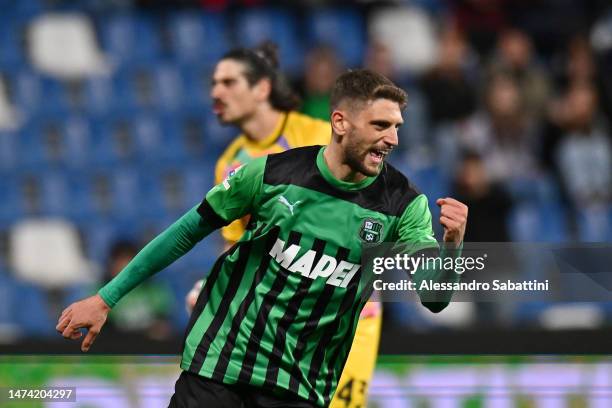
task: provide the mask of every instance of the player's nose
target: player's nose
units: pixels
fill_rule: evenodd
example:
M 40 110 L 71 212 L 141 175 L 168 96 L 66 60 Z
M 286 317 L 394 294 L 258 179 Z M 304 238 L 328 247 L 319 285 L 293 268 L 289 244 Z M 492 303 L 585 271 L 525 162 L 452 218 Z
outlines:
M 390 127 L 389 131 L 385 133 L 385 135 L 382 141 L 390 147 L 394 147 L 398 145 L 399 141 L 398 133 L 398 129 L 394 127 Z
M 216 84 L 212 86 L 210 90 L 210 97 L 213 99 L 219 99 L 222 95 L 222 87 L 218 84 Z

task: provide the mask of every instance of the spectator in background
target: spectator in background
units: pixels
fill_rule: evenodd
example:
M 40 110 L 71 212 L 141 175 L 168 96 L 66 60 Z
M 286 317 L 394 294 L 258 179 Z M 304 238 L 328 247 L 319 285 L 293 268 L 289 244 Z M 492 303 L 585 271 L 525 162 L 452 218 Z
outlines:
M 325 46 L 320 46 L 311 50 L 307 55 L 304 73 L 303 90 L 303 99 L 302 112 L 309 116 L 324 120 L 329 120 L 329 110 L 330 92 L 336 78 L 340 73 L 342 68 L 337 56 L 332 48 Z
M 457 168 L 456 175 L 453 185 L 453 196 L 459 197 L 470 209 L 471 222 L 466 231 L 464 242 L 468 243 L 477 242 L 506 242 L 510 240 L 508 228 L 508 219 L 514 203 L 502 184 L 491 181 L 484 160 L 479 154 L 469 151 L 464 153 Z M 504 303 L 476 302 L 475 307 L 479 323 L 485 325 L 499 325 L 505 310 L 513 306 Z M 499 272 L 506 271 L 509 265 L 516 265 L 512 248 L 508 246 L 505 259 L 488 259 L 486 268 Z
M 599 110 L 597 91 L 592 83 L 578 81 L 571 85 L 562 101 L 554 106 L 551 112 L 551 118 L 558 128 L 560 133 L 558 145 L 555 150 L 555 161 L 564 189 L 571 203 L 577 208 L 588 208 L 607 204 L 612 196 L 612 146 L 609 130 L 598 116 Z
M 453 6 L 454 16 L 461 31 L 466 33 L 470 44 L 472 44 L 479 54 L 485 56 L 491 53 L 495 46 L 498 34 L 507 24 L 507 17 L 504 8 L 504 0 L 459 0 L 452 2 Z
M 532 43 L 526 33 L 516 29 L 510 29 L 503 32 L 498 41 L 497 52 L 489 66 L 489 73 L 492 77 L 502 75 L 511 77 L 517 85 L 520 92 L 520 102 L 527 112 L 537 120 L 543 117 L 550 94 L 550 81 L 546 71 L 535 62 Z
M 382 42 L 374 39 L 368 46 L 366 52 L 364 63 L 365 68 L 369 69 L 387 77 L 388 78 L 399 84 L 402 82 L 401 78 L 394 65 L 392 53 L 389 47 Z
M 506 222 L 512 206 L 512 200 L 501 184 L 491 182 L 482 157 L 478 153 L 466 152 L 462 158 L 457 173 L 453 188 L 453 195 L 469 206 L 472 222 L 466 231 L 465 242 L 504 242 L 510 240 Z
M 144 335 L 152 339 L 166 339 L 173 335 L 169 320 L 173 305 L 173 295 L 169 288 L 153 281 L 148 281 L 135 289 L 119 303 L 115 307 L 106 325 L 106 329 L 118 332 Z M 102 281 L 106 282 L 116 276 L 132 259 L 138 252 L 139 248 L 132 242 L 120 240 L 114 243 L 110 249 L 107 264 L 106 274 Z
M 462 148 L 472 150 L 481 154 L 484 159 L 487 172 L 494 182 L 509 182 L 532 178 L 539 171 L 535 153 L 537 130 L 521 102 L 520 91 L 516 83 L 511 77 L 503 75 L 497 75 L 489 82 L 485 95 L 485 108 L 473 116 L 460 131 L 460 142 Z
M 449 27 L 443 31 L 439 44 L 438 58 L 434 67 L 425 74 L 420 84 L 425 96 L 430 122 L 434 125 L 466 119 L 476 110 L 476 96 L 474 84 L 470 80 L 468 72 L 469 62 L 469 48 L 463 35 L 454 28 Z
M 608 122 L 612 122 L 612 78 L 608 75 L 603 75 L 595 55 L 588 40 L 585 36 L 578 34 L 571 39 L 567 47 L 567 53 L 557 60 L 556 84 L 558 89 L 566 90 L 573 83 L 592 83 L 596 87 L 599 98 L 602 111 L 607 116 Z

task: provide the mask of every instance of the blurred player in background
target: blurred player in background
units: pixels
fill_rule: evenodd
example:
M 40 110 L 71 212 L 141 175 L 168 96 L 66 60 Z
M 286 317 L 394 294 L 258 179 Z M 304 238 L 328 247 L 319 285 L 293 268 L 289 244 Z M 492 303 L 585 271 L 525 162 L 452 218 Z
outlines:
M 237 126 L 242 132 L 229 146 L 218 160 L 215 172 L 215 184 L 219 184 L 239 167 L 259 157 L 303 146 L 329 144 L 331 128 L 329 123 L 306 116 L 296 111 L 299 101 L 278 69 L 278 60 L 275 44 L 266 43 L 255 49 L 236 49 L 229 52 L 219 61 L 213 74 L 211 94 L 214 111 L 221 123 Z M 374 370 L 381 329 L 381 308 L 379 302 L 368 302 L 362 312 L 351 351 L 331 407 L 365 407 L 367 391 Z M 223 228 L 222 233 L 228 249 L 241 238 L 245 231 L 249 215 Z M 204 281 L 198 281 L 188 295 L 186 300 L 188 309 L 192 311 Z

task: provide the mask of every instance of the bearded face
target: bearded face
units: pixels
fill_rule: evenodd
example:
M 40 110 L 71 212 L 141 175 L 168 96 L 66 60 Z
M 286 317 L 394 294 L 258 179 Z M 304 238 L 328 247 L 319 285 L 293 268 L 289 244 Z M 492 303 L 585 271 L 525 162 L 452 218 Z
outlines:
M 367 102 L 359 106 L 347 109 L 344 113 L 345 126 L 341 141 L 344 155 L 344 161 L 354 172 L 370 177 L 378 175 L 387 156 L 398 143 L 398 128 L 403 122 L 400 108 L 396 102 L 385 99 L 379 99 Z

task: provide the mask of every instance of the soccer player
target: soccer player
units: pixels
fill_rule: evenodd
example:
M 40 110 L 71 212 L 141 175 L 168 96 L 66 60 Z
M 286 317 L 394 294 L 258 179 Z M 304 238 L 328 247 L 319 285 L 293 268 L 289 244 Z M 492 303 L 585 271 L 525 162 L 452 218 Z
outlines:
M 241 48 L 230 51 L 216 65 L 212 80 L 211 96 L 214 110 L 220 122 L 237 126 L 242 132 L 229 146 L 219 159 L 215 171 L 215 181 L 218 185 L 233 171 L 256 158 L 298 147 L 310 145 L 325 145 L 329 143 L 331 132 L 330 124 L 296 112 L 298 100 L 279 71 L 276 46 L 268 42 L 253 50 Z M 368 386 L 374 371 L 381 329 L 382 317 L 380 302 L 368 302 L 362 311 L 351 350 L 342 375 L 338 383 L 338 391 L 331 403 L 332 408 L 336 406 L 347 408 L 365 406 Z M 244 234 L 249 215 L 232 222 L 221 230 L 228 250 Z M 192 310 L 200 292 L 202 281 L 198 281 L 186 297 L 187 309 Z
M 331 99 L 332 139 L 328 145 L 298 148 L 256 159 L 241 167 L 207 193 L 204 200 L 148 244 L 120 274 L 93 296 L 68 306 L 60 317 L 57 328 L 66 338 L 80 339 L 80 327 L 89 329 L 81 348 L 86 352 L 100 331 L 111 308 L 136 285 L 182 256 L 213 230 L 247 214 L 252 215 L 246 232 L 232 248 L 219 258 L 208 277 L 188 325 L 181 364 L 183 371 L 176 383 L 170 407 L 323 407 L 329 404 L 347 357 L 360 312 L 373 289 L 361 281 L 360 258 L 363 244 L 390 241 L 414 243 L 429 251 L 438 251 L 426 197 L 418 192 L 402 174 L 384 161 L 385 157 L 398 143 L 397 128 L 403 123 L 401 111 L 406 101 L 405 93 L 384 77 L 367 70 L 346 72 L 336 80 Z M 467 206 L 451 198 L 440 198 L 436 202 L 441 208 L 440 222 L 444 228 L 443 240 L 457 249 L 462 245 L 467 219 Z M 459 275 L 450 270 L 417 270 L 414 280 L 458 281 Z M 443 291 L 423 303 L 434 312 L 442 310 L 450 300 L 451 292 Z

